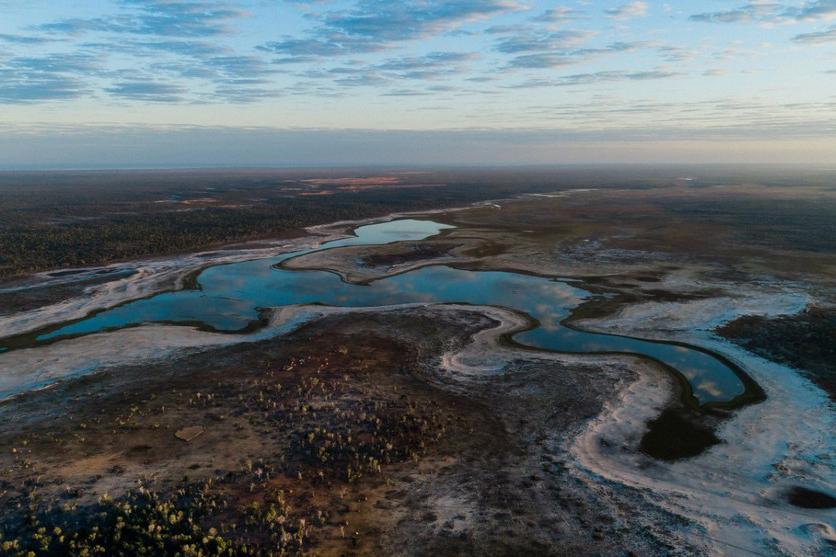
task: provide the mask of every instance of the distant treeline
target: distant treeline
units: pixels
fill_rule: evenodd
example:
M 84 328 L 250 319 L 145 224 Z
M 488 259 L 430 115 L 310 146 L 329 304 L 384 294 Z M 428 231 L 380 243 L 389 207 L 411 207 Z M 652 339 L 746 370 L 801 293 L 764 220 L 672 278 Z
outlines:
M 677 185 L 696 189 L 722 184 L 746 183 L 810 185 L 833 189 L 834 173 L 799 169 L 711 167 L 581 166 L 557 168 L 501 168 L 388 171 L 380 168 L 131 171 L 63 172 L 0 172 L 0 279 L 56 268 L 97 265 L 122 260 L 199 250 L 225 244 L 297 233 L 304 227 L 339 220 L 372 218 L 393 212 L 442 208 L 527 193 L 547 192 L 577 188 L 653 188 Z M 820 249 L 830 249 L 834 236 L 832 206 L 814 208 L 789 206 L 770 222 L 763 241 L 773 241 L 774 231 L 790 230 L 781 237 L 815 244 Z M 690 206 L 671 207 L 691 217 L 750 222 L 752 231 L 762 232 L 760 207 L 749 203 L 715 205 L 697 202 Z M 328 178 L 396 176 L 400 184 L 345 192 L 338 181 L 329 186 Z M 797 226 L 799 218 L 805 222 L 813 216 L 816 226 Z M 798 230 L 809 231 L 797 239 Z M 299 195 L 325 192 L 329 195 Z M 312 177 L 317 183 L 304 182 Z
M 137 173 L 24 174 L 0 176 L 0 279 L 51 269 L 105 264 L 114 261 L 192 251 L 250 240 L 299 233 L 303 227 L 340 220 L 361 219 L 384 215 L 396 211 L 410 211 L 453 206 L 530 191 L 556 189 L 553 183 L 522 183 L 510 178 L 491 183 L 484 173 L 475 174 L 466 182 L 437 184 L 448 176 L 411 175 L 403 180 L 406 187 L 394 186 L 350 192 L 329 191 L 329 195 L 299 196 L 301 184 L 261 173 L 213 173 L 192 175 L 186 172 Z M 422 183 L 432 184 L 427 187 L 415 187 Z

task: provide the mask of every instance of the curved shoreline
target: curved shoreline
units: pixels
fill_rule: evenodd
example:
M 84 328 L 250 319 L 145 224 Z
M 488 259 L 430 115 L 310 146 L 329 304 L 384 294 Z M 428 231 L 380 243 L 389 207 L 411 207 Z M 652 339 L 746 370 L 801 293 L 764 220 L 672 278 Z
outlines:
M 718 408 L 732 409 L 763 400 L 764 394 L 755 381 L 739 366 L 718 354 L 706 349 L 683 342 L 663 340 L 651 340 L 632 335 L 604 333 L 610 336 L 636 341 L 677 346 L 700 352 L 718 361 L 739 379 L 744 391 L 729 400 L 700 404 L 696 398 L 690 380 L 675 367 L 638 349 L 634 350 L 595 350 L 579 353 L 593 355 L 621 354 L 636 355 L 659 363 L 681 382 L 683 402 L 691 407 Z M 48 345 L 59 340 L 66 340 L 74 336 L 61 336 L 35 343 L 33 338 L 95 315 L 106 309 L 111 309 L 135 300 L 124 300 L 119 304 L 105 308 L 92 310 L 82 317 L 72 321 L 55 323 L 7 338 L 11 342 L 10 347 L 27 348 Z M 328 246 L 323 238 L 315 246 L 295 255 L 292 250 L 289 256 L 276 263 L 273 267 L 285 267 L 287 262 L 296 258 L 309 256 L 325 252 L 346 248 L 379 245 L 371 244 L 338 245 Z M 454 269 L 474 266 L 458 265 L 451 263 L 443 263 L 436 257 L 400 269 L 395 273 L 389 272 L 380 274 L 366 282 L 367 284 L 393 276 L 426 267 L 441 266 Z M 185 279 L 191 276 L 197 287 L 200 269 L 229 264 L 240 258 L 242 254 L 238 253 L 232 256 L 232 262 L 225 258 L 220 262 L 202 261 L 199 269 L 189 269 L 187 274 L 181 274 L 179 279 L 181 288 Z M 260 317 L 239 330 L 227 334 L 246 334 L 255 332 L 268 325 L 269 321 Z M 577 325 L 574 317 L 582 305 L 573 308 L 569 316 L 561 320 L 560 324 L 570 329 L 583 333 L 592 333 Z M 506 342 L 515 344 L 519 348 L 536 350 L 561 351 L 553 349 L 526 344 L 513 338 L 514 334 L 509 333 L 503 337 Z M 344 226 L 348 222 L 342 221 L 327 225 L 321 225 L 310 231 L 315 234 L 338 227 Z M 177 324 L 195 326 L 200 330 L 211 332 L 219 332 L 208 324 L 198 321 Z M 531 315 L 527 316 L 529 327 L 525 330 L 535 330 L 541 323 Z M 545 273 L 523 273 L 525 275 L 536 276 L 555 281 L 560 279 Z M 359 237 L 355 228 L 342 232 L 341 238 Z M 336 274 L 344 282 L 349 282 L 344 272 L 326 268 L 325 270 Z M 388 222 L 404 215 L 395 213 L 384 218 L 379 222 Z M 492 272 L 497 270 L 489 266 L 479 266 L 480 272 Z M 295 243 L 312 244 L 311 238 L 305 238 Z M 249 260 L 253 253 L 244 252 L 244 260 Z M 259 254 L 261 259 L 270 257 L 270 255 Z M 115 327 L 109 330 L 117 330 L 122 327 Z M 159 321 L 163 324 L 175 322 Z M 107 328 L 97 332 L 108 332 Z M 447 212 L 456 209 L 436 211 Z M 389 241 L 380 245 L 390 245 Z M 299 270 L 296 266 L 290 270 Z M 456 303 L 456 299 L 448 302 Z M 281 246 L 286 250 L 288 246 Z M 393 244 L 399 243 L 396 239 Z M 303 268 L 312 269 L 308 266 Z
M 694 543 L 701 543 L 720 554 L 736 550 L 759 554 L 769 549 L 797 557 L 814 554 L 817 548 L 836 542 L 836 532 L 826 524 L 836 516 L 833 511 L 813 513 L 792 506 L 784 495 L 791 486 L 801 484 L 832 490 L 834 478 L 825 461 L 832 448 L 815 433 L 834 428 L 834 421 L 825 404 L 814 398 L 800 404 L 801 393 L 810 391 L 801 379 L 788 388 L 772 380 L 766 383 L 768 399 L 762 404 L 743 408 L 721 427 L 717 434 L 725 441 L 697 457 L 671 463 L 649 462 L 640 453 L 608 448 L 625 446 L 636 443 L 639 425 L 665 407 L 665 391 L 646 377 L 642 377 L 627 389 L 572 442 L 566 446 L 576 464 L 575 474 L 596 486 L 603 480 L 636 489 L 637 495 L 691 521 L 699 527 L 686 535 Z M 793 430 L 800 440 L 786 445 L 780 441 Z M 783 366 L 771 364 L 766 366 L 778 370 Z M 790 461 L 794 467 L 784 469 Z
M 745 416 L 754 410 L 756 415 L 767 416 L 777 408 L 783 408 L 782 416 L 792 415 L 793 409 L 780 394 L 763 405 L 747 407 L 723 427 L 722 436 L 737 435 L 736 440 L 717 447 L 702 456 L 674 464 L 649 460 L 636 450 L 637 442 L 644 430 L 646 421 L 668 404 L 676 391 L 672 378 L 655 365 L 634 364 L 630 367 L 638 376 L 607 404 L 605 411 L 587 423 L 578 436 L 572 436 L 564 448 L 572 457 L 568 462 L 571 474 L 595 488 L 603 481 L 628 488 L 627 496 L 687 518 L 697 529 L 685 529 L 681 535 L 693 544 L 705 547 L 707 553 L 721 552 L 722 548 L 734 546 L 756 552 L 765 533 L 780 539 L 779 546 L 790 555 L 805 555 L 820 539 L 828 537 L 827 530 L 819 528 L 809 535 L 790 534 L 803 525 L 822 517 L 781 504 L 777 490 L 767 497 L 757 495 L 760 483 L 743 475 L 736 458 L 729 460 L 724 454 L 734 454 L 748 442 L 752 447 L 745 459 L 755 467 L 758 443 L 748 439 L 747 429 L 758 422 L 754 416 Z M 147 325 L 114 333 L 103 333 L 77 339 L 86 353 L 92 338 L 114 350 L 114 365 L 125 363 L 125 355 L 112 341 L 111 335 L 127 334 L 134 346 L 138 337 L 151 341 L 135 363 L 148 360 L 147 356 L 166 357 L 183 350 L 203 350 L 233 342 L 252 342 L 276 336 L 332 314 L 397 312 L 412 309 L 477 312 L 496 322 L 496 326 L 476 332 L 463 348 L 443 354 L 440 368 L 466 386 L 468 381 L 480 381 L 491 375 L 504 373 L 508 362 L 515 359 L 569 362 L 641 362 L 642 356 L 631 354 L 569 354 L 529 349 L 507 342 L 507 338 L 531 326 L 528 317 L 507 308 L 456 304 L 425 304 L 420 303 L 366 308 L 346 308 L 312 305 L 289 306 L 272 311 L 268 328 L 245 337 L 200 332 L 178 326 L 178 332 L 191 331 L 192 344 L 161 349 L 159 343 L 170 338 L 170 326 Z M 733 520 L 728 526 L 715 509 L 724 505 L 746 517 L 748 540 L 741 540 Z M 771 466 L 772 453 L 760 458 Z M 66 355 L 59 355 L 55 361 L 67 363 Z
M 661 339 L 650 339 L 624 334 L 586 330 L 574 323 L 573 317 L 579 307 L 572 309 L 572 314 L 559 322 L 563 326 L 582 333 L 602 334 L 636 341 L 677 346 L 703 353 L 721 362 L 737 376 L 744 388 L 743 392 L 728 401 L 707 402 L 700 404 L 693 395 L 693 388 L 684 374 L 674 367 L 652 356 L 638 352 L 607 350 L 584 352 L 574 352 L 557 350 L 525 344 L 513 338 L 517 334 L 537 328 L 541 323 L 535 318 L 526 314 L 527 325 L 525 329 L 504 334 L 501 339 L 519 349 L 569 354 L 590 355 L 623 355 L 634 356 L 652 361 L 662 366 L 678 380 L 682 388 L 682 401 L 693 408 L 708 409 L 718 408 L 727 409 L 734 409 L 765 400 L 765 394 L 754 379 L 735 363 L 719 354 L 699 346 L 680 341 Z M 195 328 L 200 331 L 228 335 L 233 337 L 255 333 L 270 325 L 269 319 L 259 318 L 240 330 L 232 332 L 221 332 L 202 322 L 187 323 L 183 322 L 158 322 L 164 325 L 169 324 Z M 24 342 L 31 342 L 33 335 L 41 335 L 73 323 L 65 322 L 41 328 L 12 338 L 22 338 Z M 22 349 L 47 346 L 56 342 L 82 337 L 86 335 L 51 338 L 34 346 L 23 346 Z M 100 310 L 96 310 L 76 321 L 80 321 L 112 308 L 105 308 Z M 421 267 L 448 266 L 442 263 L 426 263 Z M 114 332 L 121 329 L 103 329 L 101 333 Z M 117 307 L 134 300 L 127 300 L 112 307 Z M 391 275 L 387 275 L 374 280 L 381 280 Z M 380 306 L 384 309 L 397 306 Z M 334 274 L 341 275 L 338 271 L 331 270 Z M 482 271 L 495 271 L 489 268 Z M 138 325 L 132 326 L 123 328 L 134 328 Z M 450 304 L 458 304 L 452 300 Z
M 561 325 L 578 332 L 602 334 L 632 340 L 678 346 L 703 353 L 719 361 L 733 372 L 743 385 L 743 392 L 728 401 L 714 401 L 700 404 L 693 394 L 693 388 L 688 379 L 676 368 L 650 356 L 632 352 L 610 351 L 588 352 L 582 353 L 603 355 L 614 354 L 634 355 L 645 358 L 663 366 L 676 377 L 683 389 L 682 401 L 691 408 L 732 410 L 763 402 L 767 395 L 754 378 L 735 362 L 719 353 L 691 343 L 663 338 L 651 338 L 591 328 L 584 328 L 576 316 L 584 305 L 596 301 L 589 300 L 572 309 L 570 315 L 560 321 Z M 561 282 L 576 281 L 583 285 L 587 284 L 584 277 L 570 278 L 531 270 L 497 266 L 476 266 L 474 262 L 452 261 L 448 262 L 433 258 L 405 265 L 394 271 L 390 269 L 364 280 L 351 280 L 344 269 L 311 265 L 288 265 L 289 262 L 329 250 L 317 250 L 288 258 L 274 265 L 274 268 L 295 271 L 321 271 L 335 274 L 344 284 L 359 285 L 366 285 L 429 267 L 440 266 L 476 272 L 505 272 L 537 277 Z M 514 334 L 508 336 L 505 340 L 516 345 L 520 348 L 558 352 L 547 348 L 534 347 L 526 345 L 513 339 Z M 333 250 L 348 249 L 363 249 L 371 246 L 334 247 Z M 539 321 L 529 315 L 532 329 L 539 325 Z
M 83 319 L 94 312 L 165 292 L 181 290 L 187 287 L 190 274 L 198 273 L 207 267 L 249 261 L 277 256 L 302 249 L 312 249 L 324 243 L 354 236 L 353 229 L 365 225 L 387 222 L 404 217 L 413 217 L 461 211 L 480 206 L 484 202 L 477 202 L 469 205 L 424 211 L 390 213 L 384 216 L 365 219 L 339 221 L 306 227 L 307 236 L 278 240 L 261 240 L 252 242 L 252 248 L 217 248 L 207 251 L 193 252 L 171 257 L 142 259 L 134 262 L 119 262 L 99 267 L 73 268 L 63 268 L 40 272 L 22 280 L 29 282 L 56 272 L 70 273 L 75 271 L 122 270 L 130 268 L 133 272 L 129 277 L 106 283 L 87 287 L 82 295 L 30 310 L 0 315 L 0 338 L 19 336 L 52 324 Z M 40 284 L 32 284 L 33 289 Z

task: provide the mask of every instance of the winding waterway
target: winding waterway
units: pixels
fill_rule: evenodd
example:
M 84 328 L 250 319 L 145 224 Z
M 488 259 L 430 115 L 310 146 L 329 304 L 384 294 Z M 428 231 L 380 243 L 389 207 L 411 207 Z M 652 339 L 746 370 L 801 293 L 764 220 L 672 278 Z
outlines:
M 9 349 L 55 342 L 62 339 L 156 322 L 202 326 L 213 330 L 232 334 L 257 327 L 262 309 L 297 304 L 320 304 L 345 307 L 369 307 L 411 303 L 460 303 L 501 306 L 525 313 L 536 321 L 536 327 L 513 336 L 513 341 L 528 347 L 574 353 L 594 353 L 611 352 L 636 354 L 649 357 L 670 367 L 690 384 L 693 395 L 699 404 L 728 402 L 744 394 L 746 386 L 736 370 L 710 353 L 687 346 L 581 331 L 561 324 L 578 305 L 591 297 L 589 292 L 559 280 L 500 271 L 468 271 L 441 265 L 430 266 L 363 284 L 351 284 L 329 271 L 292 270 L 276 266 L 283 261 L 316 250 L 303 250 L 269 258 L 209 267 L 197 276 L 198 288 L 164 293 L 111 308 L 77 321 L 48 327 L 29 335 L 25 344 L 0 341 L 0 347 Z M 426 220 L 403 219 L 358 227 L 352 237 L 325 243 L 319 249 L 420 240 L 437 234 L 449 226 Z

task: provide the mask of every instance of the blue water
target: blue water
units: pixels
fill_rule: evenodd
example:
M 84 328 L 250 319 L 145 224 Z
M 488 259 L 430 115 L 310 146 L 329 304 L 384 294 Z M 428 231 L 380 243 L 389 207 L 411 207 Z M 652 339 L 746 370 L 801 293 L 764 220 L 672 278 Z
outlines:
M 259 309 L 296 304 L 319 303 L 334 306 L 353 307 L 376 306 L 420 302 L 450 302 L 502 306 L 524 312 L 538 321 L 539 327 L 515 335 L 514 340 L 530 347 L 575 353 L 620 352 L 649 356 L 674 368 L 688 380 L 699 403 L 728 401 L 743 393 L 746 387 L 734 371 L 712 355 L 687 347 L 610 335 L 581 332 L 561 325 L 561 321 L 591 294 L 581 289 L 557 280 L 505 272 L 460 270 L 445 266 L 431 266 L 361 285 L 344 283 L 336 274 L 325 271 L 300 271 L 274 267 L 286 259 L 312 251 L 306 250 L 270 258 L 207 268 L 197 277 L 200 289 L 165 293 L 119 306 L 38 336 L 36 343 L 152 322 L 199 324 L 223 332 L 237 332 L 259 320 Z M 321 249 L 364 244 L 381 244 L 395 241 L 418 240 L 434 235 L 449 227 L 433 222 L 407 219 L 360 227 L 354 237 L 327 243 Z

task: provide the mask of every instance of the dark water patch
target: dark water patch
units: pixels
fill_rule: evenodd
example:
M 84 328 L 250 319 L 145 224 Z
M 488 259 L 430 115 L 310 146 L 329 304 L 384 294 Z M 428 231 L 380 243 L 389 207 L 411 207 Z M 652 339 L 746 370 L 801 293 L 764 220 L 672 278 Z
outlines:
M 788 491 L 787 495 L 788 501 L 794 506 L 809 509 L 827 509 L 836 508 L 836 497 L 827 494 L 819 491 L 799 486 L 794 486 Z
M 647 423 L 648 429 L 642 438 L 639 450 L 658 460 L 671 461 L 697 456 L 708 448 L 721 442 L 714 432 L 713 428 L 704 424 L 705 417 L 700 413 L 681 408 L 668 408 L 657 418 Z

